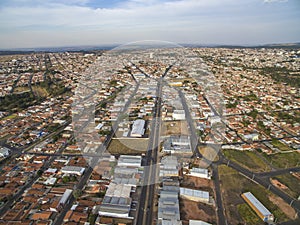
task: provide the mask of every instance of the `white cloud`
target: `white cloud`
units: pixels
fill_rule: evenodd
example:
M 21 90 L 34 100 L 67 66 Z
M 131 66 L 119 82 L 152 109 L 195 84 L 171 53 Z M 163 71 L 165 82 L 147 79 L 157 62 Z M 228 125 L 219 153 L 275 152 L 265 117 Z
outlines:
M 0 47 L 35 46 L 90 44 L 97 44 L 113 42 L 124 42 L 145 39 L 163 39 L 178 42 L 230 43 L 253 42 L 253 28 L 258 24 L 266 24 L 265 29 L 256 32 L 271 33 L 271 29 L 282 31 L 282 36 L 287 34 L 276 26 L 276 20 L 270 19 L 271 23 L 262 18 L 269 16 L 263 11 L 262 16 L 256 11 L 258 4 L 264 5 L 261 0 L 243 0 L 213 0 L 209 1 L 203 0 L 134 0 L 124 1 L 113 8 L 89 7 L 88 0 L 53 0 L 28 0 L 26 4 L 21 4 L 22 0 L 14 0 L 0 8 Z M 242 29 L 244 36 L 240 35 Z M 15 6 L 17 1 L 19 5 Z
M 264 0 L 264 3 L 277 3 L 288 2 L 288 0 Z

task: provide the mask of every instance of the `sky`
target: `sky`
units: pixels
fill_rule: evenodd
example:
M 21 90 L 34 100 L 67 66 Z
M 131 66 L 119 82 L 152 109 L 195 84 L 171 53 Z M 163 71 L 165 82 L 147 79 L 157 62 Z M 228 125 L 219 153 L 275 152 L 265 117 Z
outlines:
M 0 49 L 71 46 L 81 46 L 123 44 L 143 40 L 159 40 L 185 44 L 202 44 L 251 45 L 277 43 L 285 43 L 300 42 L 300 0 L 0 0 Z

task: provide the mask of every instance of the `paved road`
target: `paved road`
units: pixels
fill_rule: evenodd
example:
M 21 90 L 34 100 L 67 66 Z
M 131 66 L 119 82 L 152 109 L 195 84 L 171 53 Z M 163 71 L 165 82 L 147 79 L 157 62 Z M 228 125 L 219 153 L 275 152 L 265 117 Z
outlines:
M 199 141 L 197 133 L 195 127 L 194 120 L 193 120 L 188 106 L 184 95 L 181 90 L 178 90 L 179 96 L 181 99 L 183 107 L 185 111 L 186 120 L 188 124 L 190 131 L 191 137 L 191 146 L 194 153 L 194 156 L 202 158 L 202 160 L 206 160 L 202 155 L 199 151 L 198 147 L 199 145 Z M 213 172 L 214 176 L 214 181 L 216 193 L 216 202 L 217 208 L 218 224 L 221 225 L 227 225 L 227 221 L 225 216 L 224 209 L 222 201 L 218 171 L 217 165 L 212 165 Z M 207 160 L 207 164 L 208 162 L 210 165 L 210 160 Z M 216 147 L 220 148 L 220 145 Z
M 295 167 L 295 168 L 279 169 L 275 171 L 265 172 L 259 173 L 255 173 L 255 174 L 260 176 L 263 177 L 272 177 L 288 173 L 293 172 L 300 172 L 300 167 Z
M 201 155 L 198 150 L 198 142 L 199 140 L 196 129 L 195 130 L 195 125 L 194 120 L 193 120 L 187 104 L 186 99 L 182 91 L 180 90 L 178 90 L 178 93 L 182 103 L 183 108 L 185 112 L 186 121 L 187 121 L 190 132 L 190 136 L 191 148 L 195 156 L 201 157 Z
M 83 175 L 79 182 L 76 186 L 75 189 L 83 191 L 84 187 L 84 186 L 89 178 L 93 171 L 93 169 L 98 163 L 101 156 L 106 150 L 110 143 L 112 138 L 117 130 L 117 128 L 120 122 L 120 118 L 119 116 L 117 120 L 114 124 L 111 130 L 111 132 L 106 138 L 103 144 L 98 147 L 95 154 L 85 154 L 83 155 L 93 157 L 92 161 L 90 165 Z M 63 219 L 68 211 L 69 211 L 73 204 L 76 199 L 72 196 L 64 207 L 63 209 L 55 220 L 54 225 L 58 225 L 62 224 L 63 220 Z M 123 109 L 122 113 L 119 114 L 121 115 L 127 111 L 130 104 L 140 85 L 138 82 L 135 89 L 126 103 Z
M 2 216 L 11 208 L 13 204 L 21 198 L 26 189 L 30 188 L 34 183 L 35 182 L 39 179 L 40 175 L 39 174 L 35 174 L 30 180 L 28 180 L 26 184 L 21 188 L 19 190 L 12 198 L 11 200 L 7 202 L 3 205 L 2 206 L 0 210 L 0 216 Z M 55 159 L 57 157 L 53 156 L 48 159 L 40 169 L 42 171 L 44 171 L 48 169 Z M 64 147 L 62 146 L 59 150 L 60 154 L 63 151 Z
M 66 214 L 71 208 L 76 199 L 75 199 L 73 195 L 71 195 L 71 196 L 67 203 L 63 208 L 63 209 L 56 218 L 53 224 L 54 225 L 59 225 L 63 224 L 63 220 Z M 84 187 L 86 183 L 93 171 L 93 169 L 92 167 L 88 167 L 86 171 L 84 173 L 79 182 L 76 186 L 75 190 L 83 190 Z M 92 163 L 94 165 L 100 160 L 95 158 Z
M 157 159 L 160 141 L 161 112 L 161 107 L 162 85 L 162 78 L 158 81 L 156 96 L 157 96 L 154 111 L 153 119 L 151 125 L 151 130 L 146 157 L 144 173 L 143 178 L 143 183 L 139 205 L 138 207 L 136 223 L 138 225 L 151 225 L 153 221 L 153 202 L 155 193 L 155 189 L 157 169 Z
M 219 177 L 218 171 L 218 167 L 215 163 L 214 165 L 213 163 L 212 168 L 214 178 L 214 182 L 216 194 L 216 199 L 217 211 L 218 221 L 218 225 L 227 225 L 227 221 L 225 215 L 225 211 L 222 202 L 222 197 L 221 193 Z
M 299 218 L 293 221 L 291 221 L 280 223 L 278 224 L 281 225 L 299 225 L 300 223 L 300 219 Z
M 273 193 L 281 198 L 287 203 L 291 205 L 297 212 L 300 212 L 300 201 L 298 201 L 293 198 L 271 184 L 267 175 L 266 177 L 266 173 L 258 174 L 252 172 L 244 168 L 238 164 L 227 159 L 222 155 L 220 155 L 220 161 L 224 164 L 225 164 L 239 172 L 250 179 L 251 179 L 261 185 L 267 189 L 268 189 Z M 276 174 L 276 172 L 269 172 L 268 175 Z M 297 169 L 294 170 L 298 170 L 298 167 Z

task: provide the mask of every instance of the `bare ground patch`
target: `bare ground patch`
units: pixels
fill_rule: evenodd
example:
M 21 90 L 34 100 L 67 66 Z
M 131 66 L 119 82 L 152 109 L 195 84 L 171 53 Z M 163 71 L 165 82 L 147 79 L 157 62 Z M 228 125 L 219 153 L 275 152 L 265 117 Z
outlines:
M 181 214 L 180 216 L 183 223 L 183 225 L 187 225 L 189 224 L 189 220 L 201 220 L 209 223 L 216 224 L 216 216 L 215 211 L 213 206 L 207 205 L 206 204 L 193 201 L 185 199 L 180 198 L 180 204 Z
M 296 213 L 294 209 L 282 199 L 274 195 L 270 195 L 269 198 L 271 202 L 272 202 L 279 207 L 282 212 L 290 219 L 294 219 L 295 217 L 295 213 Z
M 161 132 L 162 136 L 177 135 L 189 135 L 188 126 L 186 121 L 164 121 L 162 125 L 162 127 Z

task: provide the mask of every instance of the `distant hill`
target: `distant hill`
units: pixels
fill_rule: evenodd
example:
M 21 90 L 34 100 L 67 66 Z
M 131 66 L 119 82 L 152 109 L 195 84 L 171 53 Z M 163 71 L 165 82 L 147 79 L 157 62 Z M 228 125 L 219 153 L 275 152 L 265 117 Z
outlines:
M 0 48 L 0 55 L 7 55 L 26 54 L 30 54 L 38 52 L 46 53 L 57 52 L 80 52 L 89 53 L 94 51 L 109 50 L 114 49 L 112 48 L 117 47 L 114 45 L 110 45 L 112 46 L 82 46 L 54 47 L 31 48 L 19 48 L 8 50 L 10 49 L 1 50 Z
M 1 51 L 0 49 L 0 55 L 11 55 L 26 54 L 31 54 L 35 52 L 33 51 L 29 51 L 27 50 L 28 51 L 17 50 L 19 51 L 11 50 L 13 51 L 7 50 L 5 50 Z
M 275 48 L 292 49 L 296 49 L 300 48 L 300 42 L 296 43 L 291 43 L 273 44 L 255 45 L 217 45 L 219 44 L 211 45 L 204 45 L 198 44 L 200 45 L 194 44 L 182 44 L 182 46 L 189 47 L 202 47 L 219 48 Z
M 262 48 L 300 48 L 300 42 L 296 43 L 292 43 L 278 44 L 268 44 L 260 46 Z

